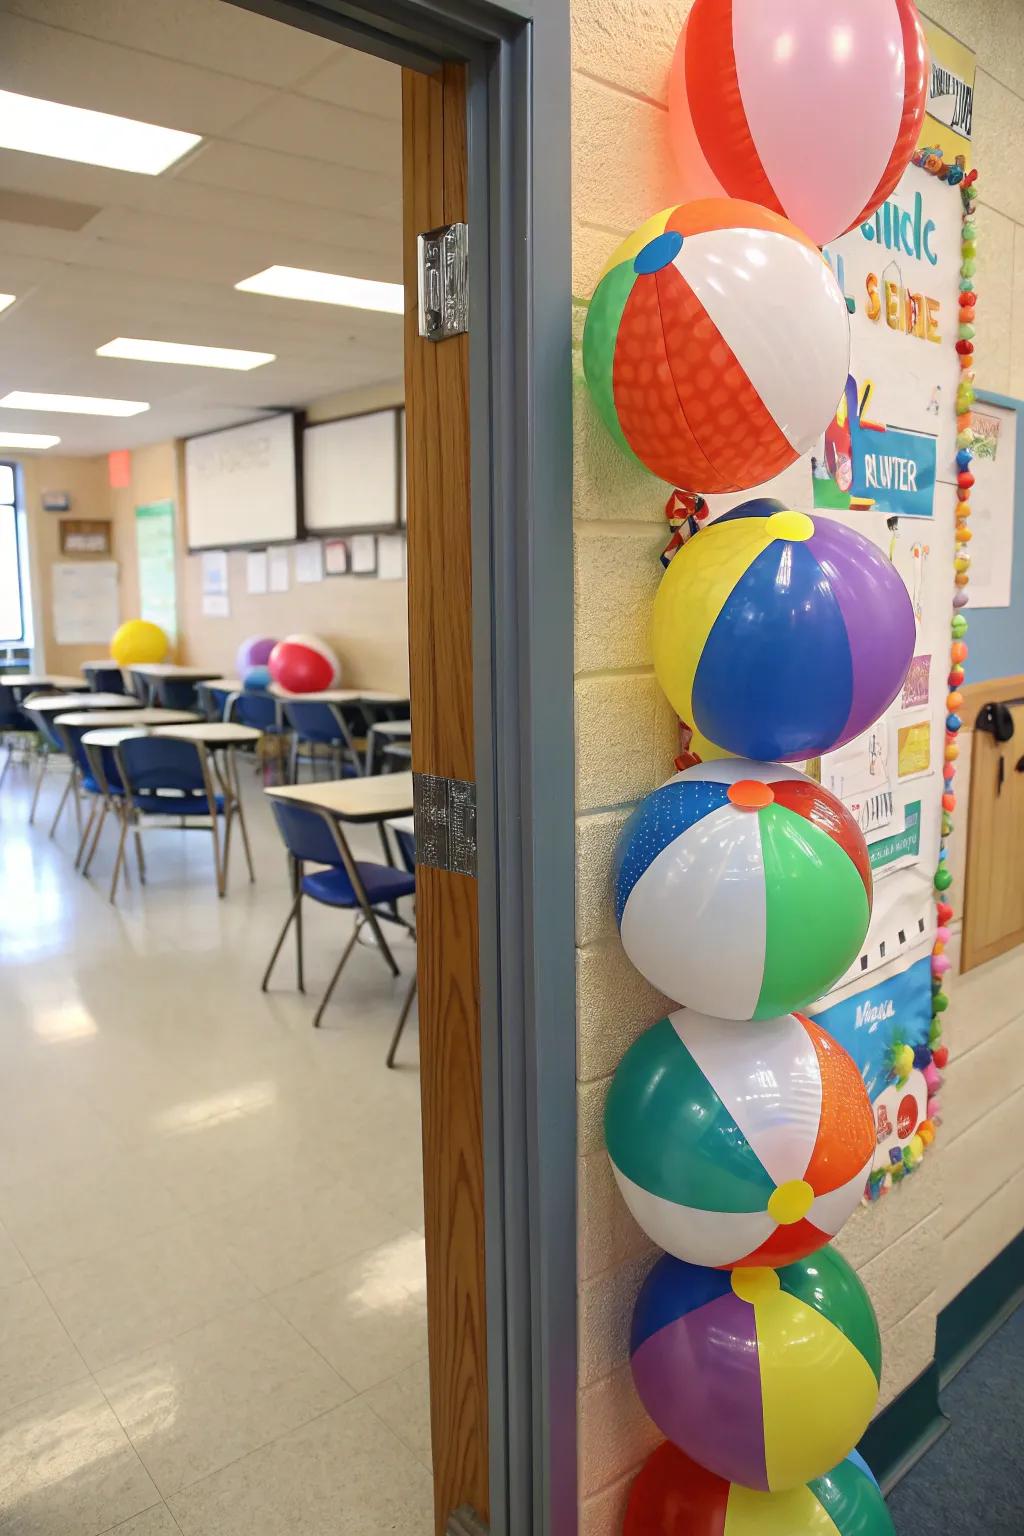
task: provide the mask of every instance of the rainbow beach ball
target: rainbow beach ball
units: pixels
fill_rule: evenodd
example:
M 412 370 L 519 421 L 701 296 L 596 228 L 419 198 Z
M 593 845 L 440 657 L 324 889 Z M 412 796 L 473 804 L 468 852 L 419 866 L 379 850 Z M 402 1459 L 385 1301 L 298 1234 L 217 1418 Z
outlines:
M 720 1019 L 774 1019 L 819 999 L 855 959 L 866 935 L 871 910 L 872 884 L 866 843 L 850 813 L 829 791 L 789 766 L 742 759 L 722 759 L 683 770 L 642 800 L 621 832 L 615 859 L 615 905 L 622 944 L 633 965 L 670 999 Z
M 721 197 L 663 210 L 639 229 L 615 253 L 592 298 L 585 327 L 582 352 L 585 377 L 602 418 L 619 445 L 655 475 L 684 490 L 706 493 L 747 490 L 775 476 L 807 451 L 826 428 L 845 389 L 849 363 L 849 317 L 845 301 L 827 263 L 811 240 L 790 221 L 751 203 Z
M 772 1494 L 728 1482 L 702 1467 L 668 1441 L 651 1454 L 632 1484 L 623 1527 L 623 1536 L 895 1536 L 893 1524 L 875 1477 L 861 1456 L 854 1450 L 827 1473 L 800 1487 Z
M 890 705 L 901 688 L 913 656 L 916 630 L 912 601 L 898 572 L 878 547 L 862 535 L 830 519 L 791 510 L 773 498 L 754 498 L 724 515 L 683 544 L 664 573 L 654 604 L 651 637 L 656 677 L 676 712 L 694 731 L 690 749 L 703 759 L 728 753 L 770 760 L 802 761 L 838 747 L 864 732 Z
M 271 680 L 286 692 L 298 694 L 322 691 L 338 686 L 341 673 L 340 663 L 333 649 L 319 637 L 308 634 L 293 634 L 274 644 L 269 656 L 268 667 Z
M 689 1263 L 722 1268 L 789 1264 L 814 1252 L 835 1236 L 862 1199 L 876 1146 L 872 1106 L 855 1061 L 819 1025 L 797 1013 L 757 1023 L 727 1023 L 683 1008 L 646 1030 L 620 1060 L 605 1104 L 605 1137 L 619 1189 L 638 1224 L 661 1249 Z
M 769 1492 L 794 1488 L 828 1472 L 855 1446 L 869 1422 L 877 1400 L 881 1355 L 878 1325 L 864 1286 L 846 1261 L 829 1246 L 810 1257 L 777 1270 L 765 1267 L 726 1272 L 689 1265 L 667 1255 L 656 1262 L 640 1292 L 634 1310 L 630 1350 L 633 1379 L 642 1404 L 663 1434 L 696 1462 L 726 1480 Z

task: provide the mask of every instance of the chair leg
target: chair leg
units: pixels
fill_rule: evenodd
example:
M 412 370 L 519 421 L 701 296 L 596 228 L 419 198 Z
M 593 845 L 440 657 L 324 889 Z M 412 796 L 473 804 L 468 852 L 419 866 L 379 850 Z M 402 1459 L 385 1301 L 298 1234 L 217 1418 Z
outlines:
M 289 750 L 288 773 L 288 782 L 291 784 L 297 784 L 298 780 L 298 740 L 297 735 L 293 733 L 290 744 Z
M 37 777 L 35 789 L 28 819 L 30 825 L 33 824 L 44 777 L 46 773 L 49 761 L 49 753 L 44 750 Z
M 76 765 L 72 762 L 71 773 L 71 785 L 74 802 L 77 830 L 80 836 L 82 831 L 82 820 L 81 797 L 79 782 L 79 772 Z
M 301 971 L 301 906 L 302 894 L 300 890 L 295 895 L 287 916 L 269 960 L 261 984 L 261 990 L 267 992 L 271 974 L 293 920 L 299 924 L 299 990 L 303 991 Z
M 124 861 L 126 840 L 129 827 L 128 819 L 129 811 L 125 806 L 121 820 L 121 827 L 109 895 L 110 904 L 115 904 L 117 887 L 121 868 Z
M 146 866 L 140 827 L 136 821 L 133 825 L 133 834 L 140 884 L 146 884 Z
M 233 813 L 237 817 L 249 875 L 250 883 L 254 883 L 255 877 L 250 844 L 242 806 L 236 754 L 229 752 L 226 774 L 227 783 L 232 795 Z
M 81 836 L 76 853 L 73 868 L 78 869 L 82 860 L 94 826 L 95 819 L 101 808 L 101 802 L 99 797 L 95 797 L 91 802 L 89 814 L 84 831 Z
M 354 929 L 349 941 L 345 948 L 314 1016 L 313 1026 L 318 1029 L 324 1011 L 349 957 L 357 941 L 358 935 L 358 923 Z
M 363 909 L 363 914 L 373 933 L 381 953 L 393 976 L 397 977 L 400 973 L 400 969 L 385 938 L 377 917 L 372 908 L 368 905 Z
M 0 787 L 2 787 L 12 760 L 14 749 L 12 740 L 8 739 L 5 743 L 7 749 L 7 753 L 3 768 L 0 772 Z
M 100 808 L 100 813 L 90 847 L 82 866 L 82 877 L 88 877 L 90 867 L 97 849 L 102 829 L 108 812 L 111 808 L 108 802 L 105 798 Z
M 73 767 L 60 799 L 49 830 L 48 836 L 53 839 L 65 805 L 75 783 L 75 771 Z
M 389 1069 L 394 1067 L 395 1057 L 411 1008 L 417 990 L 418 976 L 414 974 L 405 998 L 386 1057 L 386 1064 Z

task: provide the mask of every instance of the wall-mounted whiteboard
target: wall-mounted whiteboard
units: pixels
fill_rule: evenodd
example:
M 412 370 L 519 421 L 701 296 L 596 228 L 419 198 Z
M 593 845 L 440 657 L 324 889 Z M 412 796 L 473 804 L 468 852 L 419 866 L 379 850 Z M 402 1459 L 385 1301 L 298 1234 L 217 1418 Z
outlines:
M 294 414 L 285 413 L 185 441 L 185 476 L 187 543 L 190 551 L 296 540 L 299 530 L 299 511 Z
M 54 564 L 52 568 L 52 605 L 55 641 L 60 645 L 100 644 L 107 645 L 120 622 L 117 563 L 111 561 L 80 561 Z
M 345 532 L 368 529 L 384 529 L 396 526 L 399 518 L 399 465 L 398 412 L 393 409 L 355 416 L 306 428 L 303 434 L 305 525 L 308 532 Z

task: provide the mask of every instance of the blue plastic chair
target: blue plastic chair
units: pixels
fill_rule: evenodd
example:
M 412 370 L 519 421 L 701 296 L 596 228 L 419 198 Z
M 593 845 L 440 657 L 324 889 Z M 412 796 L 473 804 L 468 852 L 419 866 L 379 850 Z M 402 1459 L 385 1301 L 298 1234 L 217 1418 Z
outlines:
M 106 773 L 101 766 L 98 771 L 83 742 L 83 737 L 91 730 L 90 726 L 68 726 L 58 718 L 52 722 L 54 732 L 70 761 L 76 796 L 84 792 L 91 802 L 88 816 L 83 830 L 79 816 L 80 839 L 74 862 L 75 869 L 82 863 L 93 831 L 92 853 L 94 854 L 107 813 L 117 808 L 117 803 L 125 792 L 112 761 Z M 86 871 L 91 858 L 91 853 L 85 867 Z M 70 788 L 65 790 L 65 799 Z
M 397 902 L 415 893 L 415 875 L 412 868 L 399 869 L 393 865 L 354 860 L 338 821 L 326 812 L 271 795 L 272 809 L 292 864 L 293 901 L 266 968 L 261 985 L 264 992 L 292 922 L 296 927 L 297 986 L 304 992 L 302 925 L 302 899 L 306 896 L 324 905 L 357 912 L 356 924 L 313 1018 L 314 1027 L 319 1027 L 322 1015 L 365 923 L 370 927 L 379 949 L 393 976 L 400 971 L 380 926 L 382 921 L 394 922 L 412 932 L 412 926 L 399 916 Z M 309 874 L 304 873 L 305 863 L 327 866 Z
M 110 898 L 114 900 L 129 826 L 133 832 L 140 865 L 140 879 L 146 880 L 140 833 L 147 826 L 142 817 L 178 817 L 182 828 L 194 827 L 211 832 L 218 894 L 225 896 L 232 810 L 232 802 L 214 789 L 205 752 L 197 742 L 153 735 L 125 738 L 114 750 L 118 773 L 125 789 L 124 814 Z M 225 817 L 225 837 L 222 857 L 218 830 L 218 818 Z M 250 879 L 254 878 L 250 861 Z
M 95 692 L 118 693 L 126 693 L 122 670 L 120 666 L 112 662 L 109 666 L 99 666 L 89 668 L 86 674 L 90 689 Z
M 319 700 L 289 699 L 281 701 L 284 718 L 292 733 L 289 774 L 290 782 L 297 783 L 302 743 L 328 748 L 334 778 L 362 775 L 363 766 L 350 720 L 342 706 Z M 311 755 L 306 760 L 315 761 Z

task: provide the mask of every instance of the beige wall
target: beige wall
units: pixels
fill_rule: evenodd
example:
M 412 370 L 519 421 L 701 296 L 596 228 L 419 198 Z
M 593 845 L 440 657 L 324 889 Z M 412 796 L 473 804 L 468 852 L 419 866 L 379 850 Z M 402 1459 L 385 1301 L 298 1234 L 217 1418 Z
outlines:
M 573 0 L 573 290 L 575 297 L 575 435 L 577 860 L 579 1199 L 579 1483 L 584 1536 L 618 1533 L 629 1480 L 659 1435 L 638 1404 L 630 1379 L 627 1342 L 632 1302 L 654 1252 L 618 1197 L 603 1146 L 601 1117 L 610 1075 L 625 1049 L 667 1006 L 629 965 L 617 940 L 608 896 L 613 843 L 631 804 L 670 774 L 676 746 L 673 718 L 654 681 L 645 630 L 667 535 L 663 512 L 666 489 L 620 456 L 595 415 L 583 384 L 578 350 L 587 299 L 616 241 L 676 196 L 666 124 L 666 74 L 689 0 Z M 883 1405 L 906 1386 L 933 1358 L 936 1311 L 1011 1237 L 1023 1218 L 1020 1191 L 1024 1152 L 1006 1117 L 1019 1112 L 1019 1078 L 997 1069 L 1007 1058 L 1007 1028 L 1024 1036 L 1024 1022 L 1008 1023 L 1005 998 L 995 1004 L 995 1026 L 972 1005 L 958 1011 L 954 989 L 947 1037 L 955 1058 L 944 1090 L 955 1106 L 933 1152 L 906 1188 L 849 1221 L 838 1244 L 869 1286 L 884 1338 Z M 978 381 L 984 387 L 1024 396 L 1024 95 L 1024 9 L 1007 0 L 934 0 L 929 13 L 979 50 L 975 137 L 980 171 Z M 985 1178 L 971 1177 L 971 1159 L 987 1163 Z
M 177 563 L 178 639 L 175 656 L 181 662 L 220 667 L 233 675 L 239 642 L 251 634 L 283 635 L 295 631 L 315 632 L 336 647 L 347 684 L 402 691 L 408 687 L 407 582 L 384 582 L 369 578 L 343 577 L 291 588 L 287 593 L 255 596 L 247 594 L 244 551 L 229 554 L 230 618 L 213 619 L 202 616 L 201 557 L 186 555 L 180 445 L 167 441 L 132 451 L 131 487 L 116 491 L 109 488 L 106 457 L 62 459 L 47 455 L 21 460 L 29 525 L 34 611 L 39 646 L 51 671 L 75 673 L 83 661 L 103 653 L 103 645 L 60 646 L 54 641 L 51 602 L 51 567 L 59 558 L 59 516 L 41 512 L 42 489 L 67 489 L 72 495 L 72 515 L 111 518 L 113 557 L 118 562 L 121 618 L 138 614 L 139 598 L 134 508 L 169 498 L 177 508 Z M 400 404 L 404 396 L 400 382 L 321 399 L 308 408 L 309 420 L 320 421 Z

